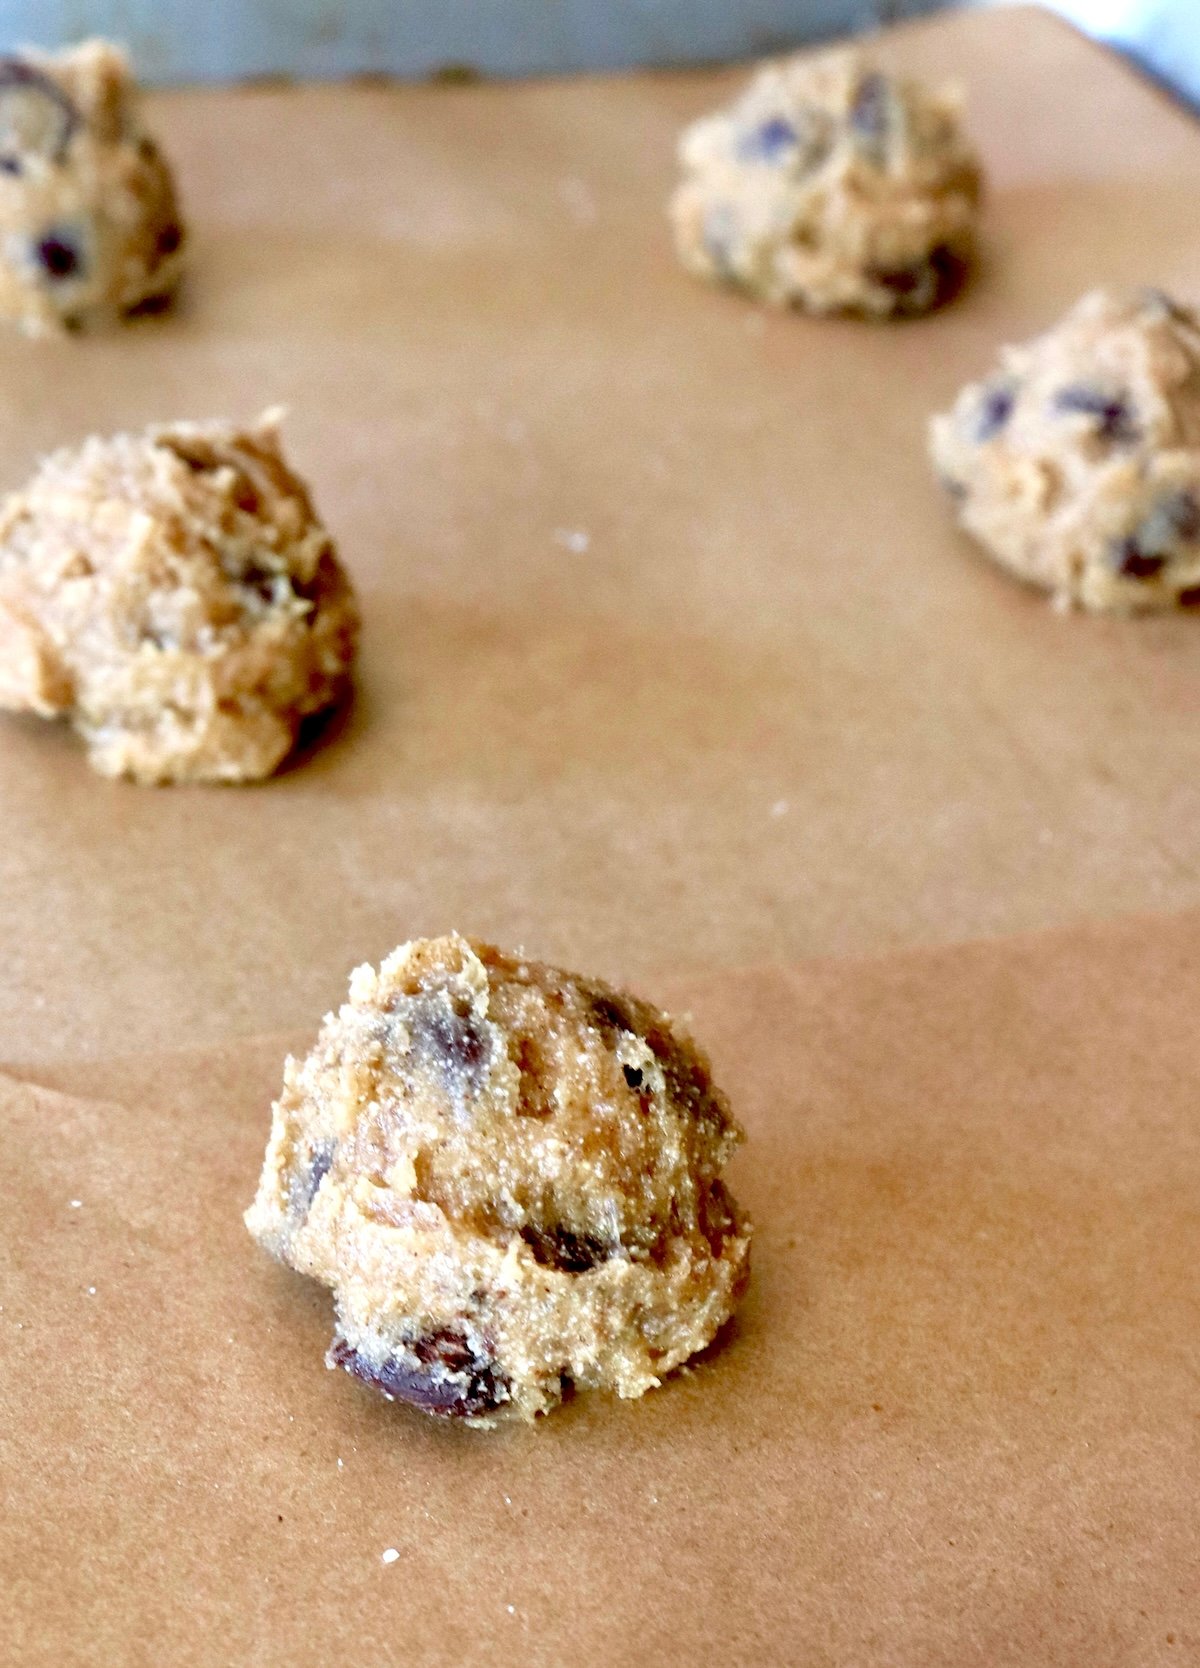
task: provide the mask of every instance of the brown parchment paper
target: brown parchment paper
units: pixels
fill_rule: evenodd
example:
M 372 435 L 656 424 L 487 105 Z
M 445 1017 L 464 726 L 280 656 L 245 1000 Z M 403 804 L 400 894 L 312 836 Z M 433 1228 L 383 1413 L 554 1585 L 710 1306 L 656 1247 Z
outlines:
M 327 1295 L 265 1259 L 242 1229 L 285 1038 L 142 1068 L 128 1107 L 0 1084 L 5 1236 L 1 1445 L 7 1493 L 0 1542 L 10 1660 L 28 1664 L 683 1663 L 1136 1665 L 1193 1662 L 1200 1651 L 1200 1317 L 1196 1007 L 1200 996 L 1200 913 L 1178 920 L 680 983 L 658 993 L 690 1011 L 751 1132 L 733 1176 L 758 1225 L 751 1292 L 724 1346 L 635 1405 L 582 1397 L 537 1427 L 464 1432 L 383 1402 L 320 1362 L 331 1324 Z
M 768 316 L 677 271 L 661 218 L 677 128 L 736 86 L 740 71 L 460 89 L 310 88 L 181 93 L 152 101 L 195 227 L 194 280 L 181 313 L 113 336 L 43 346 L 0 338 L 0 487 L 19 483 L 40 451 L 90 432 L 289 402 L 291 445 L 359 582 L 367 621 L 358 704 L 324 750 L 260 790 L 148 792 L 93 778 L 68 733 L 33 721 L 0 721 L 0 1485 L 0 1661 L 37 1664 L 526 1663 L 1134 1664 L 1185 1661 L 1197 1654 L 1196 948 L 1200 925 L 1200 623 L 1065 621 L 977 561 L 950 526 L 923 459 L 924 418 L 1009 340 L 1043 326 L 1091 282 L 1158 282 L 1200 296 L 1200 133 L 1129 71 L 1037 12 L 953 17 L 885 39 L 880 56 L 965 80 L 992 178 L 986 268 L 959 305 L 896 330 Z M 438 1430 L 323 1371 L 328 1301 L 263 1260 L 242 1230 L 285 1047 L 305 1045 L 355 962 L 450 924 L 621 980 L 693 1014 L 752 1133 L 734 1180 L 759 1220 L 755 1282 L 726 1346 L 638 1406 L 581 1400 L 534 1432 Z M 1035 936 L 978 948 L 912 948 L 1036 930 Z M 1077 924 L 1151 911 L 1126 927 Z
M 924 421 L 1007 340 L 1047 324 L 1090 283 L 1156 281 L 1200 296 L 1200 128 L 1118 63 L 1042 13 L 1009 11 L 948 18 L 881 41 L 880 56 L 963 81 L 992 180 L 985 271 L 959 304 L 934 319 L 894 328 L 770 315 L 690 281 L 674 264 L 663 215 L 678 128 L 739 85 L 743 71 L 456 88 L 323 87 L 186 92 L 151 101 L 195 227 L 194 279 L 182 314 L 109 336 L 48 346 L 0 337 L 0 487 L 19 483 L 45 447 L 157 419 L 291 405 L 288 439 L 361 587 L 366 618 L 359 707 L 334 745 L 262 790 L 149 792 L 94 779 L 69 734 L 33 720 L 0 721 L 1 1066 L 209 1043 L 307 1021 L 338 999 L 351 964 L 450 923 L 617 979 L 947 940 L 1200 902 L 1200 631 L 1195 620 L 1066 621 L 989 569 L 953 529 L 924 458 Z

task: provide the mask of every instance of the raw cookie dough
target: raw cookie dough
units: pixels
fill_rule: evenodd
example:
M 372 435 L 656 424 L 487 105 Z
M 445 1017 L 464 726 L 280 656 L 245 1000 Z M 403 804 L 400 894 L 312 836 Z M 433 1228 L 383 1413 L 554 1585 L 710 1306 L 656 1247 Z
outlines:
M 977 156 L 960 129 L 960 100 L 948 89 L 935 90 L 870 69 L 856 53 L 838 52 L 813 58 L 805 55 L 764 66 L 735 104 L 693 124 L 683 133 L 679 152 L 684 174 L 670 208 L 678 253 L 687 268 L 705 279 L 735 284 L 771 303 L 796 305 L 821 314 L 844 309 L 881 317 L 924 312 L 955 292 L 971 256 L 981 177 Z
M 719 1176 L 742 1134 L 697 1047 L 660 1011 L 600 984 L 454 936 L 406 943 L 375 969 L 363 965 L 352 974 L 349 1003 L 326 1019 L 314 1050 L 301 1062 L 288 1058 L 256 1200 L 245 1217 L 250 1231 L 273 1256 L 333 1288 L 337 1324 L 327 1363 L 430 1413 L 486 1424 L 497 1414 L 537 1415 L 554 1407 L 570 1387 L 615 1389 L 622 1397 L 637 1397 L 711 1340 L 735 1307 L 748 1278 L 749 1226 Z
M 938 473 L 957 505 L 960 521 L 996 560 L 1020 578 L 1050 590 L 1058 606 L 1130 611 L 1200 603 L 1200 318 L 1156 290 L 1125 298 L 1097 290 L 1080 301 L 1056 327 L 1024 346 L 1004 349 L 994 375 L 963 390 L 951 411 L 931 423 L 931 450 Z
M 87 742 L 90 762 L 101 773 L 145 782 L 246 780 L 267 776 L 293 748 L 302 719 L 333 704 L 342 693 L 354 651 L 358 619 L 352 590 L 303 484 L 282 459 L 275 412 L 250 427 L 180 423 L 107 439 L 89 438 L 78 451 L 61 450 L 45 460 L 29 486 L 0 505 L 0 707 L 68 717 Z
M 95 324 L 167 300 L 179 281 L 184 235 L 169 168 L 151 138 L 141 129 L 134 106 L 135 92 L 125 55 L 103 41 L 91 41 L 55 56 L 32 52 L 0 56 L 0 314 L 35 335 Z

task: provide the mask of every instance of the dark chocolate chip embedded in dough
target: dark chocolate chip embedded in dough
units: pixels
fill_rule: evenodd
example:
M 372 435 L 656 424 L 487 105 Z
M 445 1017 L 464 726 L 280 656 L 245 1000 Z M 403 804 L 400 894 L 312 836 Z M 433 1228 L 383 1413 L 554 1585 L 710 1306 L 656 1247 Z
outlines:
M 639 1068 L 625 1063 L 622 1068 L 626 1083 L 632 1089 L 637 1090 L 643 1086 L 643 1071 Z
M 610 1259 L 614 1247 L 592 1235 L 581 1235 L 561 1225 L 550 1227 L 528 1225 L 521 1229 L 521 1237 L 533 1252 L 535 1259 L 540 1265 L 565 1272 L 578 1273 L 585 1272 Z
M 869 281 L 889 291 L 895 298 L 895 312 L 902 314 L 919 314 L 953 298 L 961 288 L 967 272 L 967 262 L 963 255 L 946 246 L 938 246 L 925 258 L 902 267 L 869 266 L 865 274 Z
M 1117 443 L 1126 443 L 1136 440 L 1140 433 L 1129 402 L 1124 394 L 1085 383 L 1078 383 L 1062 388 L 1055 394 L 1053 403 L 1056 410 L 1068 414 L 1079 413 L 1093 418 L 1096 433 L 1102 438 Z
M 335 1336 L 327 1359 L 391 1399 L 402 1401 L 440 1418 L 475 1417 L 495 1410 L 509 1400 L 509 1386 L 491 1359 L 473 1352 L 464 1335 L 445 1328 L 415 1341 L 402 1355 L 396 1355 L 381 1363 L 370 1362 L 344 1340 Z
M 414 1033 L 423 1051 L 453 1074 L 479 1080 L 490 1054 L 490 1041 L 487 1033 L 471 1013 L 464 1015 L 440 1006 L 432 1006 L 415 1020 Z
M 1145 580 L 1158 576 L 1181 543 L 1190 543 L 1200 539 L 1200 499 L 1188 489 L 1176 489 L 1164 495 L 1130 534 L 1114 541 L 1110 549 L 1110 562 L 1115 571 L 1126 577 Z
M 335 1152 L 334 1142 L 322 1142 L 315 1147 L 309 1160 L 295 1169 L 290 1178 L 288 1189 L 288 1207 L 291 1215 L 302 1219 L 306 1217 L 321 1184 L 331 1167 Z
M 866 75 L 858 85 L 849 114 L 849 126 L 860 146 L 874 161 L 881 162 L 884 156 L 893 116 L 893 102 L 886 77 L 876 71 Z
M 44 276 L 52 283 L 63 282 L 82 275 L 86 264 L 79 240 L 67 229 L 54 229 L 45 233 L 35 244 L 34 251 L 37 264 Z
M 974 434 L 977 441 L 982 443 L 995 437 L 1008 423 L 1015 405 L 1015 391 L 1009 383 L 992 383 L 985 386 L 975 418 Z
M 742 160 L 775 163 L 798 148 L 800 137 L 797 128 L 783 116 L 775 115 L 745 132 L 738 140 L 737 153 Z

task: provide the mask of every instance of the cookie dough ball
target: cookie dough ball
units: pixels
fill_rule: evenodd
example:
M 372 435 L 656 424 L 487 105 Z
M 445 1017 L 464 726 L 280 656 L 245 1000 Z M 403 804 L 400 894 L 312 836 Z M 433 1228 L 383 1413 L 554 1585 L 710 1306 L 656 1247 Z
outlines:
M 29 486 L 0 505 L 0 707 L 68 718 L 87 743 L 91 765 L 103 774 L 147 782 L 248 780 L 267 776 L 292 749 L 302 719 L 333 704 L 343 692 L 355 645 L 358 617 L 351 588 L 303 484 L 281 457 L 276 413 L 267 413 L 255 427 L 180 423 L 104 440 L 92 437 L 77 451 L 62 450 L 45 460 Z
M 932 421 L 931 450 L 938 473 L 956 505 L 960 521 L 996 561 L 1020 578 L 1051 591 L 1058 605 L 1124 612 L 1200 603 L 1200 318 L 1156 290 L 1123 298 L 1099 291 L 1086 296 L 1055 328 L 1026 345 L 1003 350 L 999 367 L 988 379 L 965 387 L 952 410 Z
M 404 945 L 375 969 L 363 965 L 352 976 L 349 1003 L 326 1020 L 314 1049 L 301 1063 L 289 1058 L 257 1196 L 245 1219 L 251 1232 L 272 1255 L 333 1289 L 337 1325 L 328 1359 L 385 1394 L 435 1414 L 488 1424 L 496 1414 L 535 1415 L 553 1408 L 571 1385 L 638 1397 L 710 1340 L 734 1309 L 747 1280 L 750 1227 L 720 1178 L 741 1133 L 699 1050 L 664 1013 L 600 984 L 451 935 Z
M 0 314 L 34 335 L 93 325 L 166 300 L 175 289 L 180 273 L 184 235 L 169 167 L 137 119 L 129 67 L 122 53 L 105 42 L 91 41 L 57 56 L 31 52 L 0 57 Z
M 978 160 L 959 127 L 959 99 L 947 89 L 935 90 L 870 69 L 856 54 L 841 52 L 813 58 L 804 56 L 765 66 L 734 105 L 687 128 L 679 146 L 683 175 L 670 209 L 678 252 L 685 266 L 702 278 L 735 284 L 768 302 L 801 306 L 815 313 L 848 310 L 879 317 L 925 312 L 957 289 L 972 251 L 981 178 Z

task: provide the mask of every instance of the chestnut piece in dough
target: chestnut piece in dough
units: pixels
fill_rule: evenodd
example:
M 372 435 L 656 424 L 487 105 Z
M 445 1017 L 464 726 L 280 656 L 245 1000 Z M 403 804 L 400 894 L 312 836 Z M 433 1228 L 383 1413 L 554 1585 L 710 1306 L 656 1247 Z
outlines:
M 176 288 L 182 268 L 185 233 L 168 164 L 138 121 L 133 83 L 125 55 L 107 43 L 94 40 L 56 55 L 28 52 L 0 57 L 0 315 L 35 336 L 95 325 L 166 301 Z
M 963 525 L 997 562 L 1019 578 L 1050 591 L 1058 606 L 1128 613 L 1200 603 L 1200 317 L 1158 290 L 1146 290 L 1126 297 L 1099 290 L 1084 297 L 1056 326 L 1024 346 L 1004 348 L 994 373 L 962 390 L 952 410 L 932 420 L 931 435 L 933 462 Z
M 333 1289 L 337 1326 L 328 1359 L 379 1391 L 434 1414 L 484 1424 L 509 1413 L 531 1418 L 554 1407 L 569 1388 L 603 1388 L 636 1398 L 711 1340 L 735 1307 L 748 1278 L 750 1227 L 720 1177 L 742 1134 L 700 1051 L 667 1016 L 645 1003 L 583 978 L 453 935 L 404 944 L 375 969 L 363 965 L 352 975 L 349 1002 L 327 1019 L 308 1057 L 288 1060 L 256 1199 L 245 1217 L 250 1231 L 273 1256 Z
M 925 312 L 950 296 L 960 285 L 973 251 L 981 174 L 976 154 L 961 131 L 958 96 L 874 70 L 854 51 L 799 56 L 764 66 L 733 105 L 694 123 L 683 134 L 678 151 L 684 175 L 669 207 L 677 249 L 684 266 L 703 279 L 732 284 L 763 300 L 822 313 L 849 311 L 881 318 Z
M 302 719 L 335 703 L 345 690 L 357 635 L 358 613 L 348 580 L 303 483 L 283 460 L 274 412 L 253 426 L 179 423 L 86 443 L 48 456 L 27 488 L 0 505 L 0 707 L 66 717 L 87 742 L 89 761 L 100 773 L 148 783 L 184 781 L 232 782 L 267 777 L 293 748 Z

